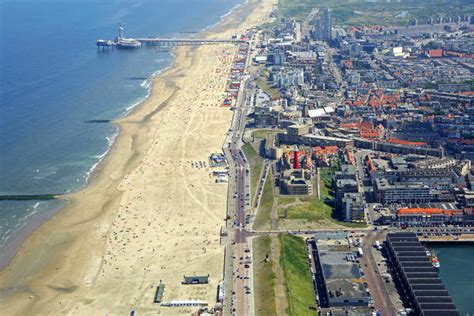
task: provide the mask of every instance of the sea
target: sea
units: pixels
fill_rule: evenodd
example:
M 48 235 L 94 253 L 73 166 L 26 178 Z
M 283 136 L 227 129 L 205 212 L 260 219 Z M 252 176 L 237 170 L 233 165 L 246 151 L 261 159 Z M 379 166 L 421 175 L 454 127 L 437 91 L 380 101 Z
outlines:
M 474 259 L 474 244 L 451 244 L 428 244 L 429 250 L 435 252 L 440 262 L 439 276 L 452 298 L 461 315 L 466 316 L 470 316 L 474 315 L 474 302 L 473 298 L 474 290 L 474 271 L 473 267 Z
M 217 23 L 234 8 L 240 4 L 241 0 L 0 0 L 0 195 L 51 194 L 66 193 L 79 190 L 86 185 L 94 170 L 104 157 L 112 145 L 118 133 L 117 127 L 110 123 L 91 123 L 90 120 L 111 120 L 122 117 L 147 97 L 150 92 L 150 77 L 158 74 L 173 64 L 173 54 L 169 49 L 157 48 L 144 48 L 133 50 L 97 50 L 95 43 L 97 39 L 115 39 L 119 25 L 124 27 L 125 37 L 177 37 L 188 37 Z M 42 222 L 48 219 L 65 204 L 61 200 L 46 201 L 0 201 L 0 271 L 9 261 L 24 238 Z

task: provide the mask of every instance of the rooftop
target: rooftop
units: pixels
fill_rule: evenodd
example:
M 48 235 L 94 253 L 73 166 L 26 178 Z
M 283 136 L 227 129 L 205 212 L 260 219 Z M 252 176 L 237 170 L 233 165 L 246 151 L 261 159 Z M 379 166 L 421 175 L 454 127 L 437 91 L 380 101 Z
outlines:
M 364 285 L 364 280 L 358 266 L 355 261 L 355 257 L 347 240 L 347 234 L 343 234 L 326 235 L 316 234 L 315 237 L 320 262 L 327 290 L 329 296 L 329 300 L 334 299 L 343 300 L 347 298 L 352 300 L 360 298 L 367 298 L 366 291 Z

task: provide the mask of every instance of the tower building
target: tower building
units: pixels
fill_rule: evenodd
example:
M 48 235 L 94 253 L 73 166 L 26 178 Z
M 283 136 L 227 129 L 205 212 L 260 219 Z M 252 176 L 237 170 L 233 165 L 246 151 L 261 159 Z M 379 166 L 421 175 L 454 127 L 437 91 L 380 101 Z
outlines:
M 324 11 L 322 30 L 322 39 L 325 41 L 331 41 L 332 37 L 332 23 L 331 10 L 328 8 L 330 7 L 326 7 Z

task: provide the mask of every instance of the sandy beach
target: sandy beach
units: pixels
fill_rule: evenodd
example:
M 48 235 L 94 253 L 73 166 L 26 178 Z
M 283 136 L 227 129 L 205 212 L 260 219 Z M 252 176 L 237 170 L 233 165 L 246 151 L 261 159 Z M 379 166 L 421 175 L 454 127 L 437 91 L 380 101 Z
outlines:
M 207 158 L 214 152 L 220 152 L 232 118 L 232 111 L 221 106 L 225 96 L 225 87 L 237 46 L 227 45 L 176 48 L 175 66 L 154 79 L 151 96 L 126 117 L 118 121 L 120 134 L 110 153 L 97 169 L 96 174 L 86 188 L 68 197 L 68 205 L 28 237 L 13 260 L 0 275 L 0 310 L 7 315 L 128 315 L 133 308 L 140 314 L 189 314 L 193 309 L 162 307 L 152 303 L 156 288 L 161 279 L 166 285 L 164 301 L 198 299 L 214 304 L 218 284 L 222 279 L 224 248 L 220 243 L 219 232 L 225 221 L 227 185 L 215 183 Z M 265 22 L 276 0 L 250 0 L 239 7 L 220 24 L 204 35 L 212 37 L 228 37 Z M 181 284 L 184 275 L 210 274 L 210 283 L 206 285 L 187 286 Z

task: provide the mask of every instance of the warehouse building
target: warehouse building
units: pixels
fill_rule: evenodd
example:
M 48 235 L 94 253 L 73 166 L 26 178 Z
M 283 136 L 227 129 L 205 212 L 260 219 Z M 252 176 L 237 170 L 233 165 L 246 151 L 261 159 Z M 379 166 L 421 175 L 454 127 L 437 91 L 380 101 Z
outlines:
M 416 316 L 456 316 L 460 315 L 449 294 L 445 288 L 430 260 L 426 253 L 425 249 L 419 241 L 415 233 L 408 232 L 388 233 L 386 243 L 390 261 L 392 265 L 396 279 L 399 280 L 407 301 L 411 306 L 414 311 Z
M 347 239 L 347 234 L 343 233 L 319 233 L 315 235 L 313 253 L 316 265 L 316 279 L 323 281 L 322 290 L 318 292 L 321 300 L 331 307 L 368 307 L 369 299 L 364 286 L 365 280 L 356 262 L 356 257 Z

